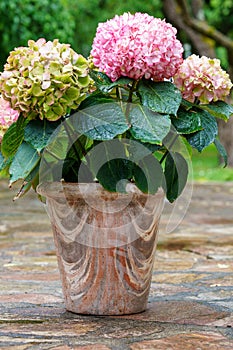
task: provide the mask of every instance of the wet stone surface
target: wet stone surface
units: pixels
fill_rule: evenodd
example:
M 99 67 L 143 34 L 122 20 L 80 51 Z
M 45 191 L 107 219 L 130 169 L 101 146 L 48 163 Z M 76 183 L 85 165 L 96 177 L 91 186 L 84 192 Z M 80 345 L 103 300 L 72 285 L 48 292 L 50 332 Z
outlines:
M 12 204 L 13 193 L 9 191 L 5 181 L 0 182 L 0 348 L 4 350 L 44 349 L 63 350 L 78 349 L 115 350 L 119 349 L 134 350 L 144 349 L 171 350 L 208 350 L 233 350 L 233 184 L 194 184 L 190 207 L 180 224 L 170 232 L 167 227 L 175 227 L 183 215 L 177 208 L 178 216 L 171 216 L 172 207 L 167 203 L 162 218 L 148 308 L 143 314 L 113 317 L 100 317 L 76 315 L 65 310 L 50 224 L 44 207 L 37 199 L 33 192 Z

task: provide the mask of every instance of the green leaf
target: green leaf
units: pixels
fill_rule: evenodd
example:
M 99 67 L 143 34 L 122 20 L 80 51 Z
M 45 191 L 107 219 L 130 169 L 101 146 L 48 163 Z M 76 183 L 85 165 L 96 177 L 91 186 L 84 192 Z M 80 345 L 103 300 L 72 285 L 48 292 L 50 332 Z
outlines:
M 13 157 L 14 156 L 6 157 L 8 158 L 3 157 L 2 153 L 1 152 L 0 150 L 0 175 L 4 177 L 8 177 L 9 175 L 9 168 L 11 164 Z
M 0 150 L 0 175 L 4 176 L 8 176 L 9 175 L 8 172 L 9 168 L 12 158 L 12 157 L 7 158 L 7 159 L 3 157 L 2 153 L 1 152 Z
M 110 84 L 106 86 L 104 85 L 103 87 L 103 85 L 98 87 L 100 91 L 104 92 L 102 93 L 107 93 L 111 91 L 114 87 L 124 87 L 131 83 L 132 83 L 133 79 L 121 77 L 122 78 L 120 78 L 114 82 L 113 82 Z
M 193 108 L 194 107 L 198 106 L 197 105 L 186 100 L 182 98 L 181 106 L 185 108 L 187 111 Z
M 53 133 L 60 124 L 60 122 L 54 122 L 56 121 L 51 122 L 46 120 L 33 120 L 28 123 L 28 124 L 25 129 L 25 135 L 24 140 L 28 143 L 39 152 L 47 146 L 50 138 Z
M 23 142 L 20 146 L 14 157 L 9 170 L 10 176 L 10 185 L 16 181 L 20 179 L 24 179 L 28 177 L 31 172 L 32 172 L 39 162 L 40 158 L 36 150 L 30 146 L 30 145 L 25 142 Z
M 162 146 L 157 144 L 153 144 L 148 142 L 144 142 L 140 143 L 142 146 L 143 147 L 138 147 L 138 143 L 137 141 L 134 143 L 130 143 L 130 146 L 129 151 L 133 158 L 136 154 L 139 160 L 140 158 L 140 149 L 142 153 L 142 157 L 141 158 L 145 157 L 145 151 L 144 147 L 152 154 L 157 151 L 161 150 Z M 129 136 L 127 135 L 128 138 L 132 137 L 131 133 Z
M 189 143 L 192 147 L 196 149 L 200 152 L 206 147 L 212 143 L 213 143 L 215 139 L 218 132 L 218 127 L 215 118 L 206 111 L 204 111 L 204 110 L 197 113 L 197 117 L 198 119 L 199 117 L 202 128 L 202 130 L 196 132 L 189 135 L 186 135 L 186 138 Z
M 84 99 L 79 106 L 79 110 L 81 110 L 90 107 L 94 105 L 105 103 L 111 103 L 115 102 L 115 100 L 109 96 L 105 95 L 100 92 L 95 92 Z
M 42 156 L 43 154 L 40 164 L 40 182 L 51 181 L 60 181 L 62 177 L 62 173 L 63 165 L 65 159 L 68 153 L 71 142 L 67 134 L 65 127 L 68 123 L 70 117 L 66 122 L 62 123 L 55 131 L 51 137 L 48 144 L 43 151 Z M 72 134 L 72 129 L 71 132 Z
M 126 119 L 121 107 L 119 103 L 103 103 L 105 104 L 100 104 L 89 107 L 84 110 L 79 111 L 71 116 L 72 120 L 71 121 L 76 132 L 85 135 L 93 140 L 108 140 L 112 139 L 116 136 L 123 133 L 130 128 L 128 124 L 127 125 Z
M 126 185 L 130 180 L 132 177 L 132 171 L 133 163 L 130 161 L 126 159 L 121 159 L 117 158 L 119 159 L 113 159 L 109 161 L 104 163 L 99 170 L 96 177 L 102 186 L 107 190 L 111 192 L 126 192 Z
M 74 182 L 79 181 L 78 177 L 78 173 L 81 162 L 87 152 L 93 145 L 93 141 L 89 139 L 84 135 L 79 134 L 73 130 L 73 126 L 71 120 L 71 118 L 67 118 L 55 131 L 50 139 L 48 144 L 43 151 L 43 155 L 40 164 L 40 182 L 51 181 L 59 181 L 63 178 L 69 182 Z
M 201 121 L 196 112 L 194 112 L 183 110 L 179 110 L 177 116 L 172 118 L 171 119 L 173 125 L 179 134 L 187 134 L 192 133 L 198 131 L 202 129 Z
M 68 151 L 65 159 L 63 164 L 62 173 L 62 177 L 65 181 L 70 182 L 92 182 L 94 178 L 88 167 L 84 164 L 82 164 L 82 171 L 79 175 L 79 169 L 83 158 L 87 151 L 91 146 L 94 143 L 89 144 L 89 140 L 83 135 L 77 139 L 72 145 Z
M 32 182 L 30 181 L 28 182 L 24 182 L 22 186 L 20 188 L 16 194 L 13 199 L 14 201 L 20 198 L 28 192 L 32 186 Z
M 171 202 L 172 202 L 177 199 L 178 196 L 180 195 L 184 188 L 187 181 L 188 173 L 188 166 L 186 161 L 184 157 L 180 154 L 176 152 L 169 152 L 166 158 L 165 167 L 165 168 L 164 172 L 166 180 L 166 191 L 167 199 Z
M 0 151 L 0 171 L 2 171 L 5 167 L 5 159 Z
M 96 82 L 96 84 L 102 85 L 100 84 L 106 85 L 110 85 L 112 82 L 110 78 L 104 73 L 94 70 L 90 70 L 89 73 L 90 77 Z
M 22 116 L 19 116 L 18 120 L 10 126 L 4 135 L 1 146 L 1 151 L 4 157 L 8 157 L 13 156 L 16 152 L 18 148 L 23 141 L 24 137 L 24 130 L 28 122 L 29 121 Z
M 221 143 L 219 140 L 219 139 L 216 138 L 214 141 L 215 146 L 217 150 L 223 159 L 224 161 L 224 167 L 226 167 L 228 162 L 228 156 L 225 148 Z
M 21 187 L 15 196 L 13 200 L 16 200 L 20 198 L 24 195 L 29 191 L 31 187 L 36 191 L 36 188 L 39 183 L 39 162 L 37 165 L 27 177 L 25 178 Z
M 164 187 L 164 177 L 163 170 L 161 165 L 156 158 L 152 155 L 148 155 L 139 161 L 138 164 L 135 164 L 133 170 L 133 174 L 136 186 L 143 192 L 146 193 L 154 194 L 158 191 L 159 187 Z
M 72 158 L 67 157 L 64 161 L 63 163 L 62 174 L 62 178 L 67 182 L 78 182 L 78 172 L 80 165 L 81 162 Z
M 199 105 L 198 107 L 209 112 L 212 116 L 219 118 L 220 118 L 226 121 L 230 118 L 233 113 L 233 106 L 232 106 L 228 104 L 223 101 L 219 101 L 206 105 Z
M 123 87 L 131 83 L 132 83 L 133 79 L 125 77 L 122 77 L 117 80 L 113 82 L 110 79 L 107 75 L 101 72 L 93 71 L 93 70 L 89 72 L 89 73 L 91 77 L 95 82 L 98 89 L 104 93 L 108 93 L 109 92 L 115 87 Z
M 149 109 L 138 104 L 132 105 L 129 115 L 129 121 L 131 125 L 131 129 L 130 130 L 132 134 L 135 138 L 140 140 L 143 142 L 156 143 L 161 144 L 163 139 L 168 133 L 171 125 L 171 121 L 168 115 L 162 115 L 152 111 Z
M 152 111 L 160 113 L 176 115 L 182 100 L 181 94 L 179 90 L 177 89 L 175 85 L 170 82 L 154 82 L 150 80 L 144 80 L 139 81 L 138 88 L 138 93 L 141 100 L 142 104 L 152 110 Z

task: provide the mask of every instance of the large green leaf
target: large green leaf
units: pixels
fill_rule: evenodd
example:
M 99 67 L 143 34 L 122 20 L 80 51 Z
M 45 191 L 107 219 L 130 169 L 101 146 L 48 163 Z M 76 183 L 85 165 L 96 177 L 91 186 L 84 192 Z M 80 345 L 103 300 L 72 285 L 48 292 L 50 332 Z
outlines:
M 228 104 L 223 101 L 219 101 L 206 105 L 199 105 L 199 108 L 203 109 L 209 112 L 209 113 L 215 117 L 220 118 L 226 121 L 233 115 L 233 106 L 232 106 Z
M 180 195 L 184 188 L 187 181 L 188 173 L 188 166 L 186 161 L 182 155 L 176 152 L 169 152 L 166 158 L 165 167 L 165 168 L 164 172 L 166 180 L 166 191 L 167 199 L 171 202 L 173 202 Z
M 14 155 L 22 142 L 24 138 L 24 130 L 28 122 L 23 116 L 19 116 L 18 120 L 9 127 L 4 136 L 2 142 L 1 147 L 1 151 L 4 157 L 9 157 Z
M 179 110 L 177 116 L 178 117 L 173 117 L 171 120 L 173 125 L 179 134 L 187 134 L 192 133 L 198 131 L 202 129 L 201 121 L 199 117 L 197 117 L 197 113 L 195 112 L 188 111 L 184 110 Z
M 131 125 L 131 129 L 130 130 L 133 136 L 137 139 L 143 142 L 156 143 L 161 144 L 163 139 L 168 133 L 170 129 L 171 123 L 170 117 L 167 115 L 162 115 L 152 111 L 145 107 L 138 104 L 133 104 L 129 114 L 129 121 Z
M 175 85 L 169 82 L 154 82 L 150 80 L 144 80 L 139 81 L 138 88 L 138 93 L 140 98 L 143 105 L 147 107 L 153 111 L 160 113 L 176 115 L 182 100 L 181 94 L 179 90 L 175 86 Z
M 34 168 L 39 164 L 40 158 L 37 151 L 24 141 L 20 146 L 14 157 L 9 170 L 10 176 L 10 184 L 11 184 L 20 179 L 24 179 L 28 177 L 31 172 L 33 172 Z
M 75 131 L 81 134 L 85 135 L 91 139 L 96 140 L 108 140 L 112 139 L 116 136 L 123 133 L 129 129 L 126 119 L 121 107 L 119 103 L 102 103 L 104 104 L 94 105 L 83 110 L 79 111 L 71 116 L 71 122 L 73 125 Z
M 33 120 L 28 123 L 28 124 L 25 129 L 25 135 L 24 140 L 31 145 L 39 152 L 46 147 L 52 134 L 60 124 L 61 123 L 56 121 L 50 122 L 46 120 Z
M 201 125 L 203 129 L 201 130 L 186 136 L 186 138 L 190 145 L 196 149 L 200 152 L 206 147 L 212 143 L 213 143 L 217 135 L 218 131 L 218 127 L 215 118 L 206 111 L 201 111 L 197 113 L 197 118 L 201 119 L 200 120 Z

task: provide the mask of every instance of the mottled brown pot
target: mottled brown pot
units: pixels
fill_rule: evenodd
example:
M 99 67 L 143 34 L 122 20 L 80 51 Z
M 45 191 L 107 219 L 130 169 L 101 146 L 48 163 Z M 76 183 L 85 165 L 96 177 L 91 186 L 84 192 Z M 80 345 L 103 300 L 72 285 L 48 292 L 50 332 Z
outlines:
M 54 182 L 39 185 L 37 190 L 39 194 L 45 196 L 53 231 L 64 296 L 67 310 L 77 313 L 99 315 L 114 315 L 138 313 L 146 310 L 150 286 L 157 239 L 157 234 L 159 222 L 164 203 L 164 195 L 161 189 L 154 195 L 147 195 L 142 193 L 132 184 L 127 185 L 127 194 L 111 193 L 105 190 L 98 184 L 78 184 Z

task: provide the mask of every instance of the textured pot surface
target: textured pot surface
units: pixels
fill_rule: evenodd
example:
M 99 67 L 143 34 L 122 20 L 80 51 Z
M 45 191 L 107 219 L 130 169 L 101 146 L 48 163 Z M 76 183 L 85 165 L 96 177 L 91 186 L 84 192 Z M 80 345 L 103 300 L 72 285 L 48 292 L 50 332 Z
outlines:
M 40 184 L 37 192 L 47 197 L 47 204 L 53 231 L 66 306 L 67 310 L 77 313 L 101 315 L 110 315 L 138 313 L 146 309 L 150 287 L 156 244 L 156 240 L 160 216 L 163 208 L 164 200 L 163 190 L 159 190 L 155 195 L 147 195 L 142 193 L 132 184 L 127 185 L 127 194 L 112 193 L 105 191 L 98 183 L 84 184 L 61 183 L 60 182 Z

